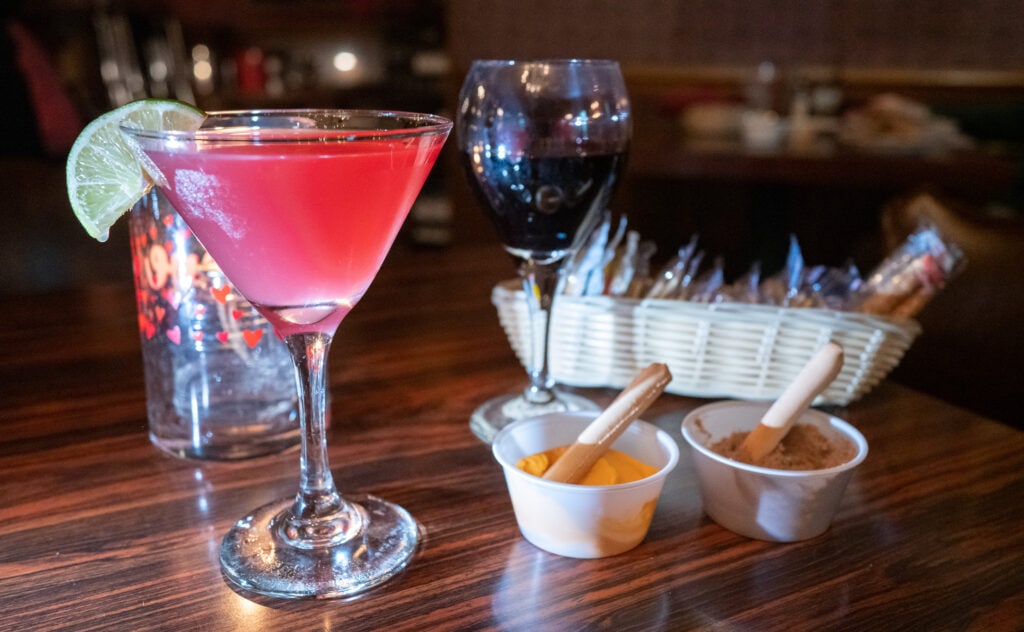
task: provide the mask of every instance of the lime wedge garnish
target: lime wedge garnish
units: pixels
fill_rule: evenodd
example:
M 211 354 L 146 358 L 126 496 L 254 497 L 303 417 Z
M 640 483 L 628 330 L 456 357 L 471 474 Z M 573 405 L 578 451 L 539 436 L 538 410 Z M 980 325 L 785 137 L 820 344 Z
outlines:
M 119 128 L 122 121 L 128 121 L 142 129 L 191 131 L 199 128 L 206 117 L 205 113 L 193 106 L 177 101 L 154 99 L 146 99 L 127 104 L 102 115 L 88 124 L 75 141 L 68 156 L 66 171 L 67 190 L 73 211 L 87 232 L 99 241 L 106 241 L 112 224 L 139 200 L 155 182 L 162 180 L 162 175 L 152 172 L 156 169 L 141 154 Z

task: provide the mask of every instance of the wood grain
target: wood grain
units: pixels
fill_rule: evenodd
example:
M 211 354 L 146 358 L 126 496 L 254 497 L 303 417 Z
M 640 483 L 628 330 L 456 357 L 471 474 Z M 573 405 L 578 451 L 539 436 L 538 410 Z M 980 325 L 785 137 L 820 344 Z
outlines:
M 236 592 L 222 579 L 216 558 L 220 539 L 233 521 L 273 497 L 295 493 L 298 463 L 294 452 L 238 463 L 200 463 L 167 457 L 148 444 L 133 295 L 129 287 L 97 287 L 81 292 L 3 299 L 0 322 L 0 630 L 9 630 L 729 630 L 1016 629 L 1024 618 L 1024 434 L 892 383 L 838 413 L 866 434 L 871 452 L 854 477 L 832 529 L 818 539 L 783 545 L 743 539 L 704 517 L 687 449 L 667 482 L 647 540 L 631 552 L 602 560 L 572 560 L 544 553 L 520 538 L 498 465 L 468 430 L 468 415 L 482 400 L 526 384 L 488 300 L 491 286 L 514 271 L 497 247 L 459 247 L 444 251 L 394 251 L 366 297 L 342 326 L 331 353 L 332 411 L 330 458 L 341 491 L 371 492 L 401 503 L 424 525 L 423 548 L 407 570 L 377 590 L 347 601 L 282 601 Z M 701 400 L 665 395 L 644 416 L 683 443 L 678 424 Z M 616 391 L 590 388 L 586 392 L 607 405 Z

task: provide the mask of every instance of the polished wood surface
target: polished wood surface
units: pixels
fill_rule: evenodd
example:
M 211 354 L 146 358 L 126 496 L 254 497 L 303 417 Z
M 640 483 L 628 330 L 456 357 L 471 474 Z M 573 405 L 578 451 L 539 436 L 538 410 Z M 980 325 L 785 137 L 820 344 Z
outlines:
M 596 560 L 561 559 L 532 547 L 518 533 L 500 469 L 466 424 L 477 403 L 525 383 L 488 299 L 491 286 L 514 271 L 495 245 L 434 251 L 395 250 L 365 299 L 342 325 L 332 351 L 333 422 L 329 455 L 341 491 L 376 493 L 405 506 L 422 522 L 426 540 L 412 565 L 388 583 L 357 598 L 341 601 L 283 601 L 240 593 L 223 581 L 216 558 L 220 539 L 232 522 L 264 502 L 296 491 L 298 464 L 295 452 L 238 463 L 202 463 L 167 457 L 148 443 L 132 288 L 102 285 L 70 293 L 1 299 L 0 320 L 0 630 L 677 630 L 700 629 L 761 630 L 1011 630 L 1024 620 L 1024 434 L 890 382 L 838 413 L 866 434 L 871 452 L 852 480 L 832 529 L 816 539 L 788 545 L 749 540 L 726 531 L 703 515 L 688 449 L 667 482 L 646 542 L 622 556 Z M 664 395 L 646 416 L 684 445 L 678 424 L 701 400 Z M 585 391 L 606 404 L 616 393 L 599 389 Z

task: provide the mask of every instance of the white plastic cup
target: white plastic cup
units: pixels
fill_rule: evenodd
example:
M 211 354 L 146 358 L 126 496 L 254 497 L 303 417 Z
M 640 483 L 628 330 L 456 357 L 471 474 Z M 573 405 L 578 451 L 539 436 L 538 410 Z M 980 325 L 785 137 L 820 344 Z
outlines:
M 682 434 L 691 447 L 705 512 L 719 525 L 746 537 L 777 542 L 792 542 L 816 537 L 829 529 L 854 469 L 867 457 L 868 445 L 862 434 L 844 420 L 813 409 L 806 410 L 794 423 L 813 425 L 829 439 L 844 438 L 853 443 L 857 451 L 852 459 L 835 467 L 817 470 L 784 470 L 753 466 L 723 456 L 711 450 L 710 446 L 736 432 L 752 431 L 770 406 L 770 402 L 724 401 L 699 407 L 686 416 L 682 423 Z
M 639 420 L 632 423 L 611 447 L 658 469 L 655 474 L 635 482 L 604 486 L 587 486 L 548 481 L 520 470 L 515 465 L 521 458 L 559 446 L 572 444 L 582 429 L 596 417 L 596 412 L 554 413 L 517 421 L 505 427 L 492 442 L 492 453 L 502 466 L 519 529 L 526 539 L 539 548 L 561 556 L 577 558 L 597 558 L 619 554 L 634 548 L 645 538 L 666 477 L 676 466 L 679 455 L 678 446 L 669 434 L 648 423 Z

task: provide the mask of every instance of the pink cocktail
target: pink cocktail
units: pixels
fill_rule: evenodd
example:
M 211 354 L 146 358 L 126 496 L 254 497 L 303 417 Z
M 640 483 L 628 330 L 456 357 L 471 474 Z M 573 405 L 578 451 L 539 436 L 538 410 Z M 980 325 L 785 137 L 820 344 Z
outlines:
M 419 525 L 403 508 L 373 496 L 341 496 L 335 487 L 328 463 L 325 435 L 326 403 L 326 359 L 334 330 L 364 294 L 381 265 L 450 131 L 451 122 L 438 116 L 394 112 L 326 110 L 211 113 L 200 130 L 193 132 L 142 131 L 125 128 L 164 179 L 157 183 L 236 288 L 272 323 L 291 351 L 300 385 L 300 420 L 303 431 L 299 493 L 261 507 L 238 522 L 223 540 L 220 558 L 226 577 L 244 589 L 277 597 L 331 597 L 351 594 L 379 584 L 403 568 L 416 550 Z

